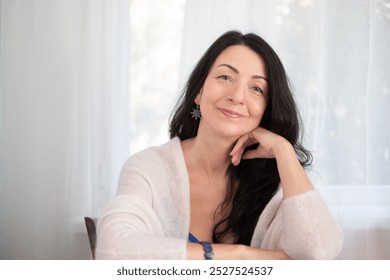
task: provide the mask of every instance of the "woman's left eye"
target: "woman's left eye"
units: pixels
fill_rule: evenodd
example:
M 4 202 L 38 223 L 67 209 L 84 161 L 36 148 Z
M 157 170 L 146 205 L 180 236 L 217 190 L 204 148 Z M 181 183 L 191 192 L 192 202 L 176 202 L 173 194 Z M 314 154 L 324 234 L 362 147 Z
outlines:
M 255 86 L 253 86 L 252 89 L 254 91 L 257 93 L 262 94 L 264 94 L 263 90 L 259 87 Z

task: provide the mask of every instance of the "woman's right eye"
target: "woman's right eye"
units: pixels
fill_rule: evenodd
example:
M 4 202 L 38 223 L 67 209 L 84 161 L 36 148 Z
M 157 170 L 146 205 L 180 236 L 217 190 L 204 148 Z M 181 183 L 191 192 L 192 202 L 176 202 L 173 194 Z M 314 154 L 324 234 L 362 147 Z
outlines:
M 232 78 L 230 76 L 226 75 L 221 75 L 217 77 L 217 79 L 229 81 L 232 81 Z

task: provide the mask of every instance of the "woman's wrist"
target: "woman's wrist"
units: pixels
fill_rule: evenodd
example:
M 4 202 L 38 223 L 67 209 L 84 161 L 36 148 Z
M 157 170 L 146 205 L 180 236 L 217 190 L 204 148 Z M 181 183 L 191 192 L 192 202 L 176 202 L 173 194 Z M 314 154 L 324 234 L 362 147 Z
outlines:
M 201 244 L 203 248 L 204 252 L 204 259 L 206 260 L 210 260 L 214 259 L 214 255 L 215 256 L 213 251 L 213 247 L 211 243 L 204 241 L 200 241 L 199 244 Z
M 280 135 L 276 141 L 275 141 L 273 146 L 272 149 L 274 155 L 276 159 L 279 159 L 288 155 L 294 155 L 295 157 L 295 152 L 293 147 L 290 142 L 289 142 L 284 138 L 281 136 Z

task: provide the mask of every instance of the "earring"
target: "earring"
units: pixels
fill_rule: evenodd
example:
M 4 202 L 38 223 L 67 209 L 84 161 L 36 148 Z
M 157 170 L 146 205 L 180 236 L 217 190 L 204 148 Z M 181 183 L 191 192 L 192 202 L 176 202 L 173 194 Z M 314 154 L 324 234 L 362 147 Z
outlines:
M 196 121 L 199 117 L 200 120 L 201 116 L 200 107 L 199 105 L 196 105 L 196 107 L 192 109 L 191 115 L 192 119 L 193 117 Z

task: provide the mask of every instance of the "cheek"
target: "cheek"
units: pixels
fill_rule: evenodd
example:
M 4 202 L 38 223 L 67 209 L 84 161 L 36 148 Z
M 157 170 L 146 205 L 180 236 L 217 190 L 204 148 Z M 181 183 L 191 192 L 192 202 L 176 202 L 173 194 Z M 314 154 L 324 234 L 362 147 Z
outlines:
M 207 99 L 210 100 L 217 100 L 226 95 L 227 88 L 226 85 L 222 84 L 214 79 L 210 78 L 207 78 L 202 88 L 203 95 L 207 95 Z
M 265 111 L 266 107 L 266 102 L 262 102 L 258 103 L 252 103 L 250 107 L 248 108 L 249 110 L 249 112 L 252 118 L 260 123 L 262 117 Z
M 199 99 L 201 107 L 201 109 L 206 110 L 212 110 L 214 104 L 218 102 L 223 96 L 223 92 L 221 93 L 219 89 L 206 84 L 205 84 L 202 90 L 202 91 L 201 95 Z

